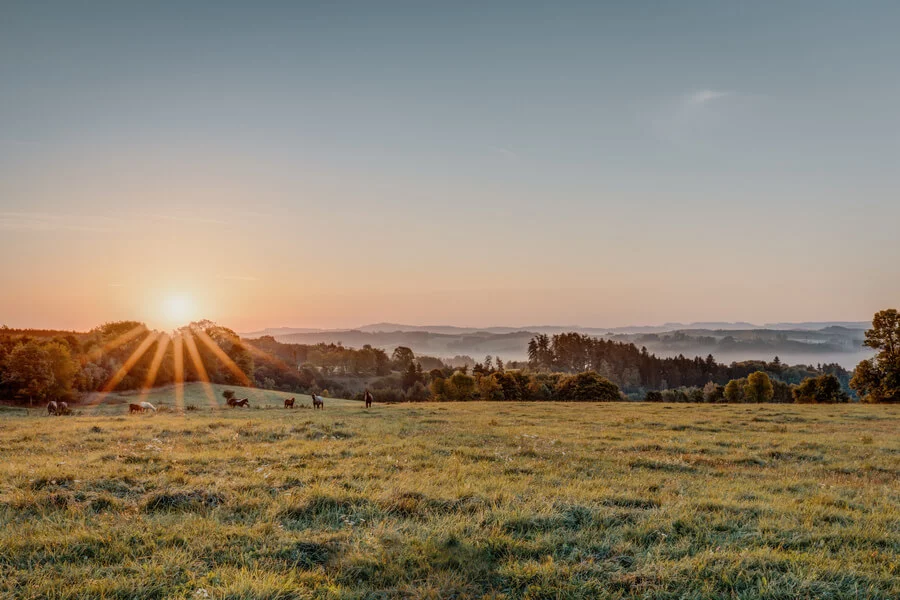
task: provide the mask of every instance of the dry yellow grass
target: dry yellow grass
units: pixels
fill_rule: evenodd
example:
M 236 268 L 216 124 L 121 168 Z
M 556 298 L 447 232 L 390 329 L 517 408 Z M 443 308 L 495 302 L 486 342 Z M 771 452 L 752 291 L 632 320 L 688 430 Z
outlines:
M 501 598 L 900 598 L 900 406 L 839 406 L 478 403 L 382 406 L 365 412 L 360 403 L 333 401 L 325 411 L 270 409 L 200 409 L 180 414 L 122 416 L 122 406 L 111 405 L 95 414 L 61 418 L 0 412 L 0 596 L 16 598 L 433 598 L 490 596 Z

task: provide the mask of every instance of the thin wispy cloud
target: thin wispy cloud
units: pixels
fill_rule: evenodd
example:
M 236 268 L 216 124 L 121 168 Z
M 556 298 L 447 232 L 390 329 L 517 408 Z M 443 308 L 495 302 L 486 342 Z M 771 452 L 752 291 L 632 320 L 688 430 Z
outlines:
M 520 158 L 518 153 L 506 147 L 500 146 L 490 146 L 490 150 L 495 154 L 503 157 L 507 159 L 512 159 L 516 160 Z
M 687 104 L 694 106 L 702 106 L 706 104 L 734 96 L 734 92 L 710 89 L 703 89 L 691 93 L 686 96 Z
M 228 225 L 228 222 L 220 219 L 201 217 L 174 215 L 153 214 L 146 217 L 161 220 L 192 224 L 219 225 Z
M 64 231 L 98 233 L 108 233 L 139 225 L 148 221 L 179 223 L 190 225 L 206 225 L 227 226 L 229 222 L 212 218 L 155 214 L 136 214 L 113 217 L 98 215 L 80 215 L 39 212 L 0 212 L 0 231 L 47 232 Z
M 111 217 L 82 215 L 65 215 L 35 212 L 0 212 L 0 230 L 9 231 L 41 232 L 68 231 L 99 233 L 113 231 L 124 222 L 120 219 Z
M 704 140 L 710 141 L 721 128 L 739 121 L 756 101 L 764 96 L 714 88 L 701 88 L 683 92 L 679 95 L 666 97 L 660 107 L 659 111 L 651 120 L 654 131 L 661 138 L 680 147 L 693 146 Z

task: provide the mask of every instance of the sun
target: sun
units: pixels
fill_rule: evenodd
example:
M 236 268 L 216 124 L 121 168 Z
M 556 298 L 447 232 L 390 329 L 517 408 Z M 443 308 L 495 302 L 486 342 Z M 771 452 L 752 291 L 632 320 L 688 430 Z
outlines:
M 189 295 L 181 293 L 175 293 L 167 295 L 163 298 L 161 314 L 162 319 L 167 327 L 176 328 L 188 324 L 194 315 L 194 304 L 192 299 Z

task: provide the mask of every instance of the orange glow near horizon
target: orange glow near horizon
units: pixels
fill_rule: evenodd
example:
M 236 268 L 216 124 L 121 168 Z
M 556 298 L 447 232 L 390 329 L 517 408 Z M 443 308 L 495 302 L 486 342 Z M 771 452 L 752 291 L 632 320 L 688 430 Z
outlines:
M 157 345 L 140 389 L 139 402 L 144 402 L 155 383 L 170 343 L 172 344 L 173 360 L 173 384 L 176 410 L 180 411 L 184 409 L 185 361 L 185 348 L 195 369 L 210 408 L 218 408 L 218 402 L 196 340 L 197 337 L 237 379 L 242 386 L 252 386 L 252 382 L 240 368 L 215 342 L 206 332 L 185 327 L 172 335 L 157 331 L 149 331 L 142 325 L 124 333 L 91 354 L 95 358 L 102 354 L 104 349 L 110 349 L 120 346 L 141 332 L 147 332 L 147 335 L 133 351 L 113 376 L 108 379 L 99 392 L 94 393 L 85 406 L 92 407 L 104 402 L 106 398 L 128 374 L 147 352 L 155 342 Z M 266 353 L 257 350 L 257 353 L 269 357 Z

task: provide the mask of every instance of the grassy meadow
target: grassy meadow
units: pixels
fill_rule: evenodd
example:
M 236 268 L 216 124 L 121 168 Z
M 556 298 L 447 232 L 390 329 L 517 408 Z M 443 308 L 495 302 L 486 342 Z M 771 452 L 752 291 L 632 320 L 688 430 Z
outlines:
M 500 403 L 377 405 L 367 412 L 359 402 L 326 400 L 326 411 L 277 409 L 284 394 L 235 388 L 239 397 L 250 397 L 253 409 L 223 409 L 220 387 L 211 405 L 198 385 L 187 386 L 184 402 L 197 410 L 126 416 L 129 395 L 113 395 L 72 417 L 47 417 L 42 410 L 0 412 L 0 597 L 9 598 L 687 598 L 900 598 L 900 406 L 703 405 Z M 148 400 L 164 407 L 175 407 L 172 388 L 155 391 Z

